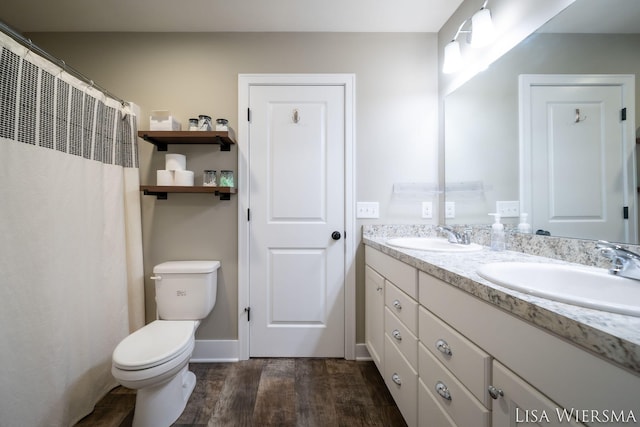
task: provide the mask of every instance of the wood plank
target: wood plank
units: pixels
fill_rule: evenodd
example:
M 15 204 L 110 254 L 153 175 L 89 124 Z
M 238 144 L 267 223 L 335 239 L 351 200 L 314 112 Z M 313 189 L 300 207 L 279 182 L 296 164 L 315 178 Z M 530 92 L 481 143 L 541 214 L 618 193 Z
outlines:
M 297 359 L 295 367 L 295 380 L 296 382 L 295 393 L 297 421 L 298 425 L 312 427 L 323 427 L 339 424 L 334 403 L 334 396 L 329 379 L 325 360 L 321 359 Z
M 224 427 L 249 426 L 253 425 L 253 414 L 259 385 L 265 361 L 264 359 L 249 359 L 251 360 L 231 364 L 231 366 L 209 422 L 209 426 Z
M 253 426 L 274 427 L 296 426 L 295 399 L 295 361 L 292 359 L 268 359 L 263 369 L 258 390 L 253 417 Z

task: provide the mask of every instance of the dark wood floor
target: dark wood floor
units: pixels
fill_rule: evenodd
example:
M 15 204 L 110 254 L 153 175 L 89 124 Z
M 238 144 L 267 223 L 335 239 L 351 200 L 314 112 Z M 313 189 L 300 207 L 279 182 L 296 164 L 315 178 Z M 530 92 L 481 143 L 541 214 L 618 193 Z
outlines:
M 346 427 L 365 426 L 393 427 L 406 425 L 373 362 L 358 362 L 339 359 L 251 359 L 246 361 L 231 363 L 191 364 L 191 369 L 196 375 L 197 383 L 184 412 L 173 426 L 210 426 L 217 427 L 238 426 L 257 427 L 316 426 L 321 427 L 342 426 Z M 94 412 L 79 422 L 76 426 L 107 427 L 131 427 L 136 392 L 119 386 L 105 396 L 96 406 Z

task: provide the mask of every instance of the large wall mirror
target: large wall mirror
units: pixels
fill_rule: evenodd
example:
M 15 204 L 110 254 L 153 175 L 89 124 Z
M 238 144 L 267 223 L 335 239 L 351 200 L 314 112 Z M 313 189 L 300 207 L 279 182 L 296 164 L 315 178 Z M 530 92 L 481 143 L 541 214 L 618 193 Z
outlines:
M 445 219 L 448 224 L 490 224 L 488 213 L 496 212 L 496 201 L 516 202 L 526 210 L 537 212 L 538 207 L 545 203 L 560 212 L 564 209 L 569 213 L 550 223 L 547 217 L 542 221 L 530 213 L 530 222 L 534 232 L 540 229 L 556 236 L 591 239 L 601 239 L 629 243 L 638 243 L 637 185 L 636 126 L 640 125 L 637 104 L 640 99 L 640 83 L 634 78 L 640 70 L 640 0 L 578 0 L 483 71 L 447 96 L 445 100 L 445 200 L 455 204 L 454 217 Z M 544 176 L 550 181 L 543 186 L 553 189 L 554 195 L 527 194 L 526 187 L 541 185 L 539 177 L 526 173 L 528 158 L 528 152 L 522 148 L 522 110 L 520 94 L 527 76 L 618 76 L 630 83 L 631 89 L 625 96 L 636 99 L 628 109 L 629 114 L 622 147 L 617 155 L 604 153 L 605 135 L 592 147 L 585 142 L 588 136 L 600 132 L 587 127 L 606 122 L 597 102 L 567 103 L 565 108 L 573 115 L 571 132 L 581 128 L 583 138 L 574 133 L 562 148 L 553 147 L 541 154 L 555 162 L 555 169 Z M 591 168 L 580 167 L 604 157 L 615 157 L 620 164 L 617 170 L 612 165 L 594 172 Z M 622 220 L 622 230 L 609 231 L 596 225 L 618 215 Z M 502 221 L 507 224 L 518 224 L 519 218 L 509 217 Z M 583 203 L 587 212 L 575 212 L 578 203 Z M 554 127 L 552 121 L 547 115 L 544 126 Z M 622 202 L 612 195 L 620 191 Z M 568 223 L 583 223 L 578 228 Z M 537 129 L 539 133 L 547 134 L 545 129 Z

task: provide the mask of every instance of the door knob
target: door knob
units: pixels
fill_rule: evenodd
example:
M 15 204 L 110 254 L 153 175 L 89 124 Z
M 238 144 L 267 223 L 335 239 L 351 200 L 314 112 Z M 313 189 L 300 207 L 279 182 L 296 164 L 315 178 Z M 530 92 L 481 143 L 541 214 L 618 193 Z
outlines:
M 336 231 L 332 232 L 331 236 L 333 240 L 339 240 L 341 237 L 341 233 L 339 231 Z

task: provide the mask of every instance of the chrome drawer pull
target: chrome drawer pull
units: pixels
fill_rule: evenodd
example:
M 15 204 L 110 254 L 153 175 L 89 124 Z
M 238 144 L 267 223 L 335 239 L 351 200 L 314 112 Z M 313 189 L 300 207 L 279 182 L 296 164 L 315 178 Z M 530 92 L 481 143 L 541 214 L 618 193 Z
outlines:
M 435 343 L 437 350 L 438 350 L 442 353 L 447 356 L 452 356 L 452 351 L 450 347 L 446 341 L 442 339 L 440 339 Z
M 400 331 L 396 329 L 392 331 L 392 335 L 396 340 L 401 341 L 402 339 L 401 333 L 399 332 Z
M 450 401 L 452 400 L 452 398 L 447 386 L 443 383 L 440 381 L 438 381 L 435 386 L 435 389 L 438 394 L 443 398 Z
M 500 397 L 504 396 L 504 394 L 503 390 L 497 388 L 492 385 L 491 384 L 488 388 L 488 391 L 492 399 L 496 400 Z
M 399 386 L 403 385 L 402 384 L 401 380 L 398 374 L 396 373 L 395 372 L 392 376 L 392 381 Z
M 393 301 L 393 305 L 396 309 L 401 310 L 402 308 L 402 306 L 399 300 L 397 300 L 397 299 Z

